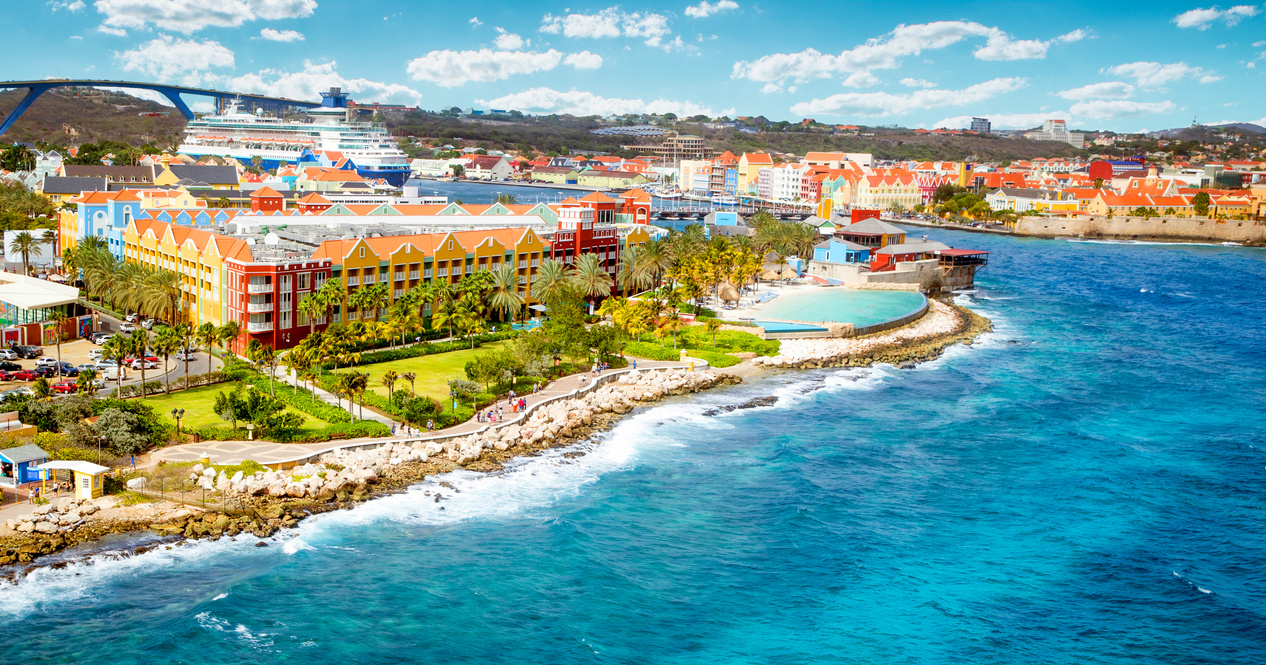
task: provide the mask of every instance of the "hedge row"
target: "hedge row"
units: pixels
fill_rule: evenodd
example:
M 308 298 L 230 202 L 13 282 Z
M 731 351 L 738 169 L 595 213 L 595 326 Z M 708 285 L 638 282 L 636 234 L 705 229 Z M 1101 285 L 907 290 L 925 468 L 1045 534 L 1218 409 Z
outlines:
M 277 436 L 274 440 L 285 443 L 311 443 L 342 439 L 390 436 L 391 428 L 379 422 L 366 420 L 348 423 L 331 424 L 326 427 L 301 429 L 290 436 Z M 188 431 L 197 434 L 203 441 L 239 440 L 245 437 L 243 428 L 234 429 L 226 426 L 209 426 Z
M 236 372 L 213 371 L 203 374 L 188 376 L 188 387 L 191 388 L 217 384 L 237 379 L 240 373 Z M 118 392 L 116 396 L 123 399 L 141 396 L 140 384 L 124 385 Z M 153 381 L 145 383 L 145 396 L 167 393 L 166 384 L 162 381 Z M 176 393 L 185 388 L 186 383 L 184 378 L 171 383 L 172 393 Z M 107 381 L 105 386 L 109 389 L 111 382 Z
M 429 343 L 397 348 L 363 352 L 357 365 L 366 365 L 412 358 L 459 350 L 466 350 L 472 348 L 470 339 L 436 343 Z M 484 344 L 511 338 L 520 333 L 512 330 L 493 333 L 482 334 L 474 337 L 474 344 L 476 348 Z M 333 363 L 327 363 L 322 366 L 326 370 L 334 368 Z
M 680 350 L 650 342 L 628 342 L 624 350 L 626 354 L 648 359 L 664 361 L 676 361 L 680 360 Z
M 346 411 L 338 406 L 327 404 L 318 398 L 314 399 L 311 391 L 306 388 L 297 388 L 279 380 L 274 380 L 274 391 L 276 397 L 295 409 L 308 414 L 332 424 L 351 424 L 356 420 Z M 242 377 L 241 381 L 246 384 L 251 385 L 257 390 L 269 391 L 269 378 L 261 374 L 249 374 Z
M 724 368 L 733 366 L 738 364 L 742 361 L 734 356 L 723 352 L 692 349 L 687 352 L 689 356 L 707 361 L 712 367 L 719 368 Z

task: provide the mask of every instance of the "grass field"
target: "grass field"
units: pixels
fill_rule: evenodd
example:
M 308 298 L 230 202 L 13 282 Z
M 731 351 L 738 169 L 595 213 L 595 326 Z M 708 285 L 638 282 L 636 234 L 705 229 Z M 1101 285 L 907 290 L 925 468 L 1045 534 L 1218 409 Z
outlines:
M 382 375 L 389 370 L 394 370 L 399 376 L 410 371 L 416 374 L 416 390 L 418 395 L 428 395 L 442 402 L 449 397 L 448 381 L 455 378 L 466 378 L 464 369 L 467 362 L 479 354 L 503 348 L 505 342 L 492 342 L 473 350 L 468 349 L 356 367 L 357 371 L 368 372 L 370 389 L 384 397 L 389 397 L 387 389 L 381 382 Z M 399 378 L 395 386 L 396 390 L 410 390 L 410 383 Z
M 231 425 L 220 419 L 214 411 L 214 400 L 219 392 L 232 392 L 240 383 L 223 383 L 210 386 L 200 387 L 165 395 L 146 397 L 145 404 L 149 405 L 161 416 L 174 425 L 175 421 L 171 415 L 172 408 L 184 408 L 185 413 L 181 423 L 184 428 L 196 428 Z M 324 428 L 330 423 L 287 406 L 284 412 L 295 413 L 304 419 L 303 428 Z M 278 384 L 277 391 L 288 389 L 285 385 Z

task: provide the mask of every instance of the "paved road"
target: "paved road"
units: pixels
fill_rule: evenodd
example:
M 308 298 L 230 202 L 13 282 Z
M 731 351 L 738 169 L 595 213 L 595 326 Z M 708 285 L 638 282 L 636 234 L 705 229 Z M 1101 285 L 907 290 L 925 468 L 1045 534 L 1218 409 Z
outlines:
M 423 432 L 405 432 L 403 428 L 393 437 L 351 439 L 309 444 L 283 444 L 255 441 L 222 441 L 172 446 L 153 451 L 146 466 L 162 461 L 179 462 L 197 461 L 207 452 L 214 464 L 236 464 L 248 459 L 267 465 L 289 461 L 348 446 L 406 440 L 411 441 L 424 441 L 434 438 L 442 438 L 471 433 L 489 425 L 472 419 L 466 422 L 428 435 Z M 580 378 L 585 377 L 585 386 L 592 385 L 591 376 L 587 373 L 561 378 L 532 395 L 523 395 L 529 406 L 568 394 L 581 387 Z M 691 365 L 676 362 L 642 360 L 637 361 L 638 369 L 687 368 Z M 495 427 L 501 427 L 517 422 L 525 416 L 521 413 L 512 413 L 506 401 L 502 400 L 492 407 L 501 406 L 504 418 Z M 603 376 L 629 370 L 620 369 L 604 371 Z

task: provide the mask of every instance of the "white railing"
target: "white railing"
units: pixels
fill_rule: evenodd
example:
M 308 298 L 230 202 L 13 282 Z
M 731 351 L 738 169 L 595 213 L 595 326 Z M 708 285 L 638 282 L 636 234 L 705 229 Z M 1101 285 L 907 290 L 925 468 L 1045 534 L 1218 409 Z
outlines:
M 249 333 L 258 333 L 269 332 L 273 330 L 274 326 L 273 322 L 247 322 L 247 329 Z
M 430 279 L 432 275 L 432 273 L 431 269 L 427 269 L 423 271 L 423 277 L 426 279 Z M 415 278 L 417 277 L 412 277 Z
M 352 286 L 359 286 L 360 282 L 358 277 L 347 277 L 347 286 L 351 287 Z
M 414 270 L 409 272 L 409 279 L 419 279 L 419 271 Z M 426 276 L 429 277 L 431 272 L 428 270 Z
M 272 303 L 252 303 L 247 304 L 247 313 L 265 313 L 270 312 L 274 309 Z
M 403 272 L 395 272 L 394 275 L 394 281 L 404 281 L 406 278 L 406 274 Z
M 438 277 L 447 277 L 448 275 L 448 270 L 447 268 L 443 268 L 438 270 Z
M 373 284 L 375 281 L 375 276 L 371 274 L 364 275 L 364 284 L 367 285 Z

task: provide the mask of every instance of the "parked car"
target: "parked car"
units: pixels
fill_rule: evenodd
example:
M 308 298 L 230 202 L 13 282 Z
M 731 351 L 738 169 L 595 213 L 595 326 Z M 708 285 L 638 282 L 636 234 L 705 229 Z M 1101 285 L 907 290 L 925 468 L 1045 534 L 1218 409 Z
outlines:
M 0 370 L 12 372 L 15 371 L 20 371 L 23 367 L 18 363 L 14 362 L 5 360 L 6 361 L 0 361 Z
M 56 367 L 58 364 L 58 359 L 51 357 L 41 357 L 36 360 L 35 366 L 38 367 L 47 367 L 45 366 Z
M 14 380 L 14 372 L 6 370 L 0 370 L 0 381 L 9 381 Z
M 7 360 L 16 360 L 20 357 L 14 350 L 10 349 L 0 349 L 0 359 Z
M 57 368 L 62 376 L 75 377 L 79 376 L 79 369 L 71 363 L 63 361 Z
M 125 316 L 125 321 L 130 323 L 134 323 L 138 320 L 139 316 L 137 313 L 131 313 Z
M 80 372 L 91 369 L 95 372 L 99 370 L 95 363 L 85 363 L 77 366 L 76 369 Z
M 43 355 L 43 349 L 37 346 L 21 345 L 13 347 L 13 350 L 20 358 L 29 359 L 33 359 Z
M 197 360 L 196 356 L 194 351 L 186 349 L 181 349 L 176 355 L 175 357 L 177 361 L 193 361 Z
M 147 319 L 141 323 L 141 326 L 147 330 L 152 330 L 158 322 L 157 320 L 150 318 L 152 319 Z
M 100 349 L 90 349 L 87 355 L 94 361 L 100 359 L 104 352 Z
M 13 380 L 34 381 L 42 377 L 42 375 L 33 370 L 22 370 L 13 375 Z
M 125 368 L 121 368 L 113 363 L 106 365 L 98 365 L 98 373 L 101 379 L 109 381 L 119 380 L 120 374 L 125 381 L 127 377 L 127 372 Z
M 39 366 L 28 371 L 30 371 L 44 378 L 54 377 L 58 374 L 56 368 L 51 366 Z
M 30 388 L 24 387 L 16 388 L 0 392 L 0 400 L 12 396 L 18 396 L 22 395 L 29 396 L 33 396 L 34 392 Z
M 96 344 L 103 343 L 99 340 L 104 337 L 109 337 L 112 333 L 104 331 L 95 331 L 97 332 L 90 333 L 87 337 L 89 340 Z
M 156 355 L 147 352 L 142 358 L 149 362 L 157 363 L 159 359 Z M 135 356 L 129 356 L 125 358 L 124 363 L 126 365 L 130 365 L 139 359 Z
M 130 333 L 135 331 L 136 327 L 134 324 L 125 322 L 120 325 L 119 331 L 125 333 Z
M 68 394 L 78 392 L 78 386 L 76 382 L 72 381 L 60 381 L 52 385 L 52 391 L 58 394 Z
M 158 368 L 158 364 L 156 361 L 152 361 L 148 359 L 136 359 L 128 366 L 138 370 L 142 369 L 149 370 Z

